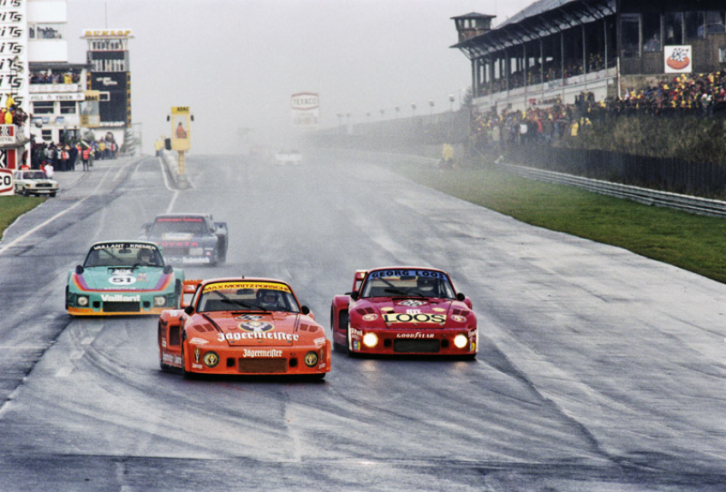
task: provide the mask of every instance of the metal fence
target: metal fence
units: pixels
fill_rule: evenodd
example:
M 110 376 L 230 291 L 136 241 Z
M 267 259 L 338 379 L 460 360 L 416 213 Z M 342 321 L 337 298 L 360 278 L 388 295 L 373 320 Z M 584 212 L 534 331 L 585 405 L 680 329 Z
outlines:
M 662 191 L 713 198 L 720 198 L 726 196 L 726 166 L 712 163 L 686 162 L 681 160 L 638 156 L 606 151 L 559 148 L 546 145 L 527 145 L 511 148 L 507 158 L 512 163 L 579 176 Z

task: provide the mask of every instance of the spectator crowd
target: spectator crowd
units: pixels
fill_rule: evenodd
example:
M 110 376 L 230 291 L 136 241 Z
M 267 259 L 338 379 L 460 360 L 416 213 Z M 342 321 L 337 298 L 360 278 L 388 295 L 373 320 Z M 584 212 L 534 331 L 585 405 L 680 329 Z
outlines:
M 33 142 L 31 148 L 31 169 L 41 169 L 51 176 L 55 171 L 64 172 L 75 171 L 77 165 L 82 165 L 84 171 L 89 170 L 93 165 L 94 160 L 115 159 L 118 153 L 118 147 L 115 141 L 109 140 L 94 141 L 78 140 L 72 143 L 60 144 L 44 142 Z
M 692 114 L 708 117 L 718 114 L 726 114 L 726 69 L 716 72 L 689 76 L 684 74 L 668 80 L 639 89 L 628 89 L 622 98 L 610 101 L 596 101 L 593 93 L 581 93 L 573 104 L 564 104 L 559 99 L 549 107 L 534 106 L 525 111 L 514 111 L 506 109 L 500 112 L 495 108 L 487 114 L 472 114 L 472 134 L 478 148 L 493 147 L 503 150 L 513 144 L 525 144 L 537 141 L 548 143 L 570 137 L 577 137 L 580 132 L 587 129 L 595 121 L 627 115 L 640 114 L 663 117 Z

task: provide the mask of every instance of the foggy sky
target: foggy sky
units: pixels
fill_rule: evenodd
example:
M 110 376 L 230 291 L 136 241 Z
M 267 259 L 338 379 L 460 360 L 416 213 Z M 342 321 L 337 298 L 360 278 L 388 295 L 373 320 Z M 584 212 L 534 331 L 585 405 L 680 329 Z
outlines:
M 145 153 L 153 153 L 153 140 L 171 132 L 166 117 L 172 106 L 189 106 L 196 119 L 192 126 L 192 152 L 196 153 L 233 153 L 240 150 L 239 128 L 253 129 L 252 139 L 274 134 L 280 145 L 294 133 L 290 121 L 290 95 L 305 90 L 320 93 L 321 128 L 338 125 L 337 113 L 351 114 L 350 123 L 364 122 L 369 111 L 371 121 L 380 120 L 382 108 L 386 119 L 395 117 L 394 107 L 400 106 L 400 117 L 412 115 L 411 103 L 417 103 L 416 114 L 429 114 L 428 100 L 434 100 L 436 112 L 450 110 L 449 94 L 456 96 L 455 110 L 464 89 L 470 86 L 470 61 L 458 50 L 448 48 L 457 42 L 453 16 L 476 12 L 498 16 L 495 24 L 525 8 L 532 0 L 111 0 L 68 0 L 69 62 L 85 63 L 86 41 L 79 39 L 85 29 L 131 29 L 130 53 L 133 123 L 141 123 Z

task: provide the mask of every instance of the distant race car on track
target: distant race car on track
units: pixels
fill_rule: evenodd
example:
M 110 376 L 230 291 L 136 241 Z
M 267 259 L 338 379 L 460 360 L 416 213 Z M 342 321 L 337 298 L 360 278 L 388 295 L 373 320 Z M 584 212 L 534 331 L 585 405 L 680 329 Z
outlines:
M 295 150 L 280 150 L 274 154 L 276 164 L 285 165 L 289 164 L 292 165 L 299 165 L 302 161 L 302 156 L 299 151 Z
M 161 247 L 165 257 L 170 264 L 191 265 L 215 265 L 226 261 L 228 242 L 228 231 L 226 222 L 215 222 L 210 214 L 166 214 L 157 216 L 153 223 L 144 224 L 142 238 L 154 242 Z
M 478 346 L 478 332 L 477 321 L 470 299 L 456 291 L 448 275 L 442 270 L 420 267 L 389 267 L 370 270 L 360 270 L 355 273 L 352 292 L 334 297 L 331 309 L 331 322 L 335 349 L 347 350 L 349 354 L 428 355 L 458 356 L 469 359 L 476 358 Z
M 161 313 L 158 329 L 160 365 L 163 370 L 177 369 L 186 377 L 194 373 L 236 375 L 305 375 L 322 379 L 331 368 L 331 346 L 323 327 L 315 322 L 313 315 L 307 307 L 300 305 L 291 287 L 283 281 L 257 278 L 230 278 L 211 280 L 187 280 L 184 285 L 183 310 L 168 310 Z
M 66 290 L 66 308 L 69 313 L 77 316 L 159 314 L 165 309 L 177 307 L 181 295 L 184 278 L 184 271 L 165 264 L 164 258 L 156 245 L 150 242 L 132 240 L 134 241 L 117 241 L 99 242 L 92 245 L 83 263 L 69 273 Z

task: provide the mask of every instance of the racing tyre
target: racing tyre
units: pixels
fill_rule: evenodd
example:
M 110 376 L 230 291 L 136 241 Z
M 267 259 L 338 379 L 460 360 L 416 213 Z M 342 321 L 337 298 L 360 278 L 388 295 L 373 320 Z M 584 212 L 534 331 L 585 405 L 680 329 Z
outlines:
M 54 192 L 52 193 L 50 193 L 50 197 L 56 197 L 56 193 Z
M 177 280 L 175 286 L 175 301 L 174 308 L 177 309 L 179 308 L 181 299 L 182 297 L 182 285 L 181 281 Z
M 193 379 L 197 376 L 194 373 L 186 371 L 185 366 L 185 351 L 184 349 L 186 338 L 184 335 L 181 345 L 182 350 L 181 355 L 182 362 L 180 371 L 184 379 L 189 380 Z
M 338 314 L 338 327 L 346 326 L 346 341 L 348 338 L 348 330 L 349 318 L 347 310 L 341 310 Z M 345 353 L 349 353 L 348 347 L 346 344 L 345 346 L 335 342 L 335 338 L 333 335 L 334 345 L 334 350 Z M 332 315 L 331 318 L 332 321 Z

